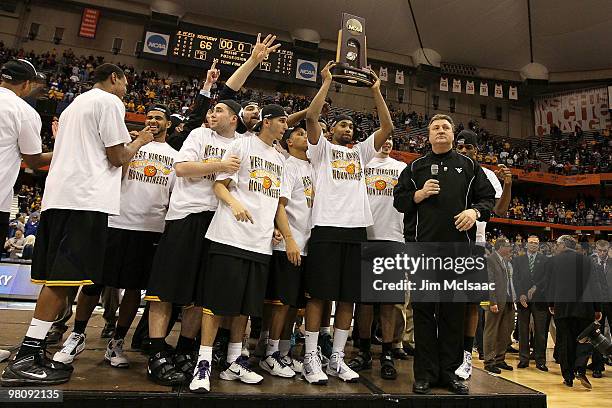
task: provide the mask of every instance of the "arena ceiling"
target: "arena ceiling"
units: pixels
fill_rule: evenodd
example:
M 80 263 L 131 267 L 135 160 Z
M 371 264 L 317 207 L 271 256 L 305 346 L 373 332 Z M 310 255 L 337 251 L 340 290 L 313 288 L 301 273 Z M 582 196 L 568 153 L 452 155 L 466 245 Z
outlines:
M 323 40 L 336 41 L 342 11 L 365 17 L 368 48 L 404 55 L 411 55 L 420 47 L 412 17 L 408 0 L 214 0 L 133 0 L 151 5 L 159 11 L 175 7 L 197 22 L 197 15 L 209 16 L 264 27 L 273 27 L 289 33 L 298 27 L 315 30 Z M 527 0 L 411 0 L 414 13 L 424 47 L 437 51 L 444 62 L 460 63 L 489 68 L 517 71 L 530 62 L 530 44 Z M 582 71 L 612 68 L 612 0 L 531 0 L 531 21 L 534 61 L 547 67 L 550 72 Z

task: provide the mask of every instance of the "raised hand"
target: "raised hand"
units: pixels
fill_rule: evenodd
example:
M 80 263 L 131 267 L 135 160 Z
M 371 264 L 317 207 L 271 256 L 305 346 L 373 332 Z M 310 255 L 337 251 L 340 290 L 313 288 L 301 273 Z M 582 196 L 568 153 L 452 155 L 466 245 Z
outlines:
M 217 59 L 215 59 L 211 67 L 207 72 L 206 79 L 205 83 L 208 84 L 212 85 L 212 84 L 216 83 L 220 75 L 220 71 L 216 68 Z
M 260 32 L 257 36 L 257 40 L 255 45 L 253 48 L 252 53 L 250 58 L 254 60 L 258 63 L 260 63 L 265 60 L 268 56 L 279 48 L 281 44 L 272 45 L 276 38 L 276 35 L 268 34 L 262 42 Z
M 336 64 L 334 61 L 329 61 L 321 71 L 321 77 L 323 81 L 329 81 L 333 80 L 333 77 L 330 71 Z
M 379 90 L 381 85 L 381 81 L 377 74 L 371 69 L 369 69 L 370 73 L 372 74 L 375 79 L 375 81 L 371 87 L 372 90 Z

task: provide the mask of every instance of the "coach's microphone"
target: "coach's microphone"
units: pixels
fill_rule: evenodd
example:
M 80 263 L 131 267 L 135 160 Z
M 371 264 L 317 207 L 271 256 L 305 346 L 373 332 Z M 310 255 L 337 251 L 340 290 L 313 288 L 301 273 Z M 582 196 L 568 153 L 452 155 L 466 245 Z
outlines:
M 440 167 L 436 164 L 432 164 L 430 170 L 431 168 L 431 173 L 432 179 L 438 180 L 439 168 Z

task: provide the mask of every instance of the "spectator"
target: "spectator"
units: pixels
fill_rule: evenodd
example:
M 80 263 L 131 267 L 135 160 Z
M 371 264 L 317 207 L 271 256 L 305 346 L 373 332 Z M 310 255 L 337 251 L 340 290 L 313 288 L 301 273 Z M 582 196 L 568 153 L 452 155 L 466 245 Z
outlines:
M 9 257 L 14 259 L 19 258 L 22 254 L 26 241 L 24 237 L 23 230 L 17 229 L 15 233 L 15 236 L 7 240 L 4 245 L 4 250 L 8 253 Z

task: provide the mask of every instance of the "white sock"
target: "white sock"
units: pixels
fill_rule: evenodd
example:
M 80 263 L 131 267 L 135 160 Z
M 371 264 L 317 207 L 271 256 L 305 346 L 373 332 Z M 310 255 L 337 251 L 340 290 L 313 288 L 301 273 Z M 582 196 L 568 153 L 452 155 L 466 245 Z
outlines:
M 237 358 L 241 356 L 242 348 L 242 342 L 236 343 L 232 343 L 230 342 L 228 346 L 227 361 L 230 364 L 234 362 Z
M 396 343 L 394 342 L 392 346 L 394 349 L 403 348 L 403 343 L 401 341 Z
M 262 330 L 260 333 L 260 335 L 259 340 L 261 341 L 265 340 L 267 341 L 269 337 L 269 331 L 267 330 Z
M 290 348 L 291 347 L 290 340 L 280 340 L 279 347 L 279 351 L 281 356 L 286 356 L 289 354 Z
M 344 350 L 349 334 L 349 330 L 343 330 L 338 328 L 334 328 L 334 332 L 333 345 L 332 351 L 333 353 L 344 352 Z
M 211 363 L 212 359 L 213 347 L 211 346 L 204 346 L 200 345 L 199 350 L 198 359 L 198 363 L 201 361 L 205 360 Z
M 279 350 L 279 344 L 280 340 L 276 339 L 278 340 L 269 339 L 268 342 L 267 346 L 266 357 L 271 355 L 275 353 L 275 352 Z
M 328 325 L 328 327 L 320 327 L 319 332 L 320 335 L 326 334 L 331 335 L 331 329 Z
M 26 336 L 32 338 L 40 340 L 44 340 L 53 323 L 52 321 L 45 321 L 34 318 L 32 318 L 31 323 L 27 331 Z
M 319 331 L 315 332 L 305 331 L 305 352 L 306 354 L 313 353 L 317 353 L 318 337 Z

